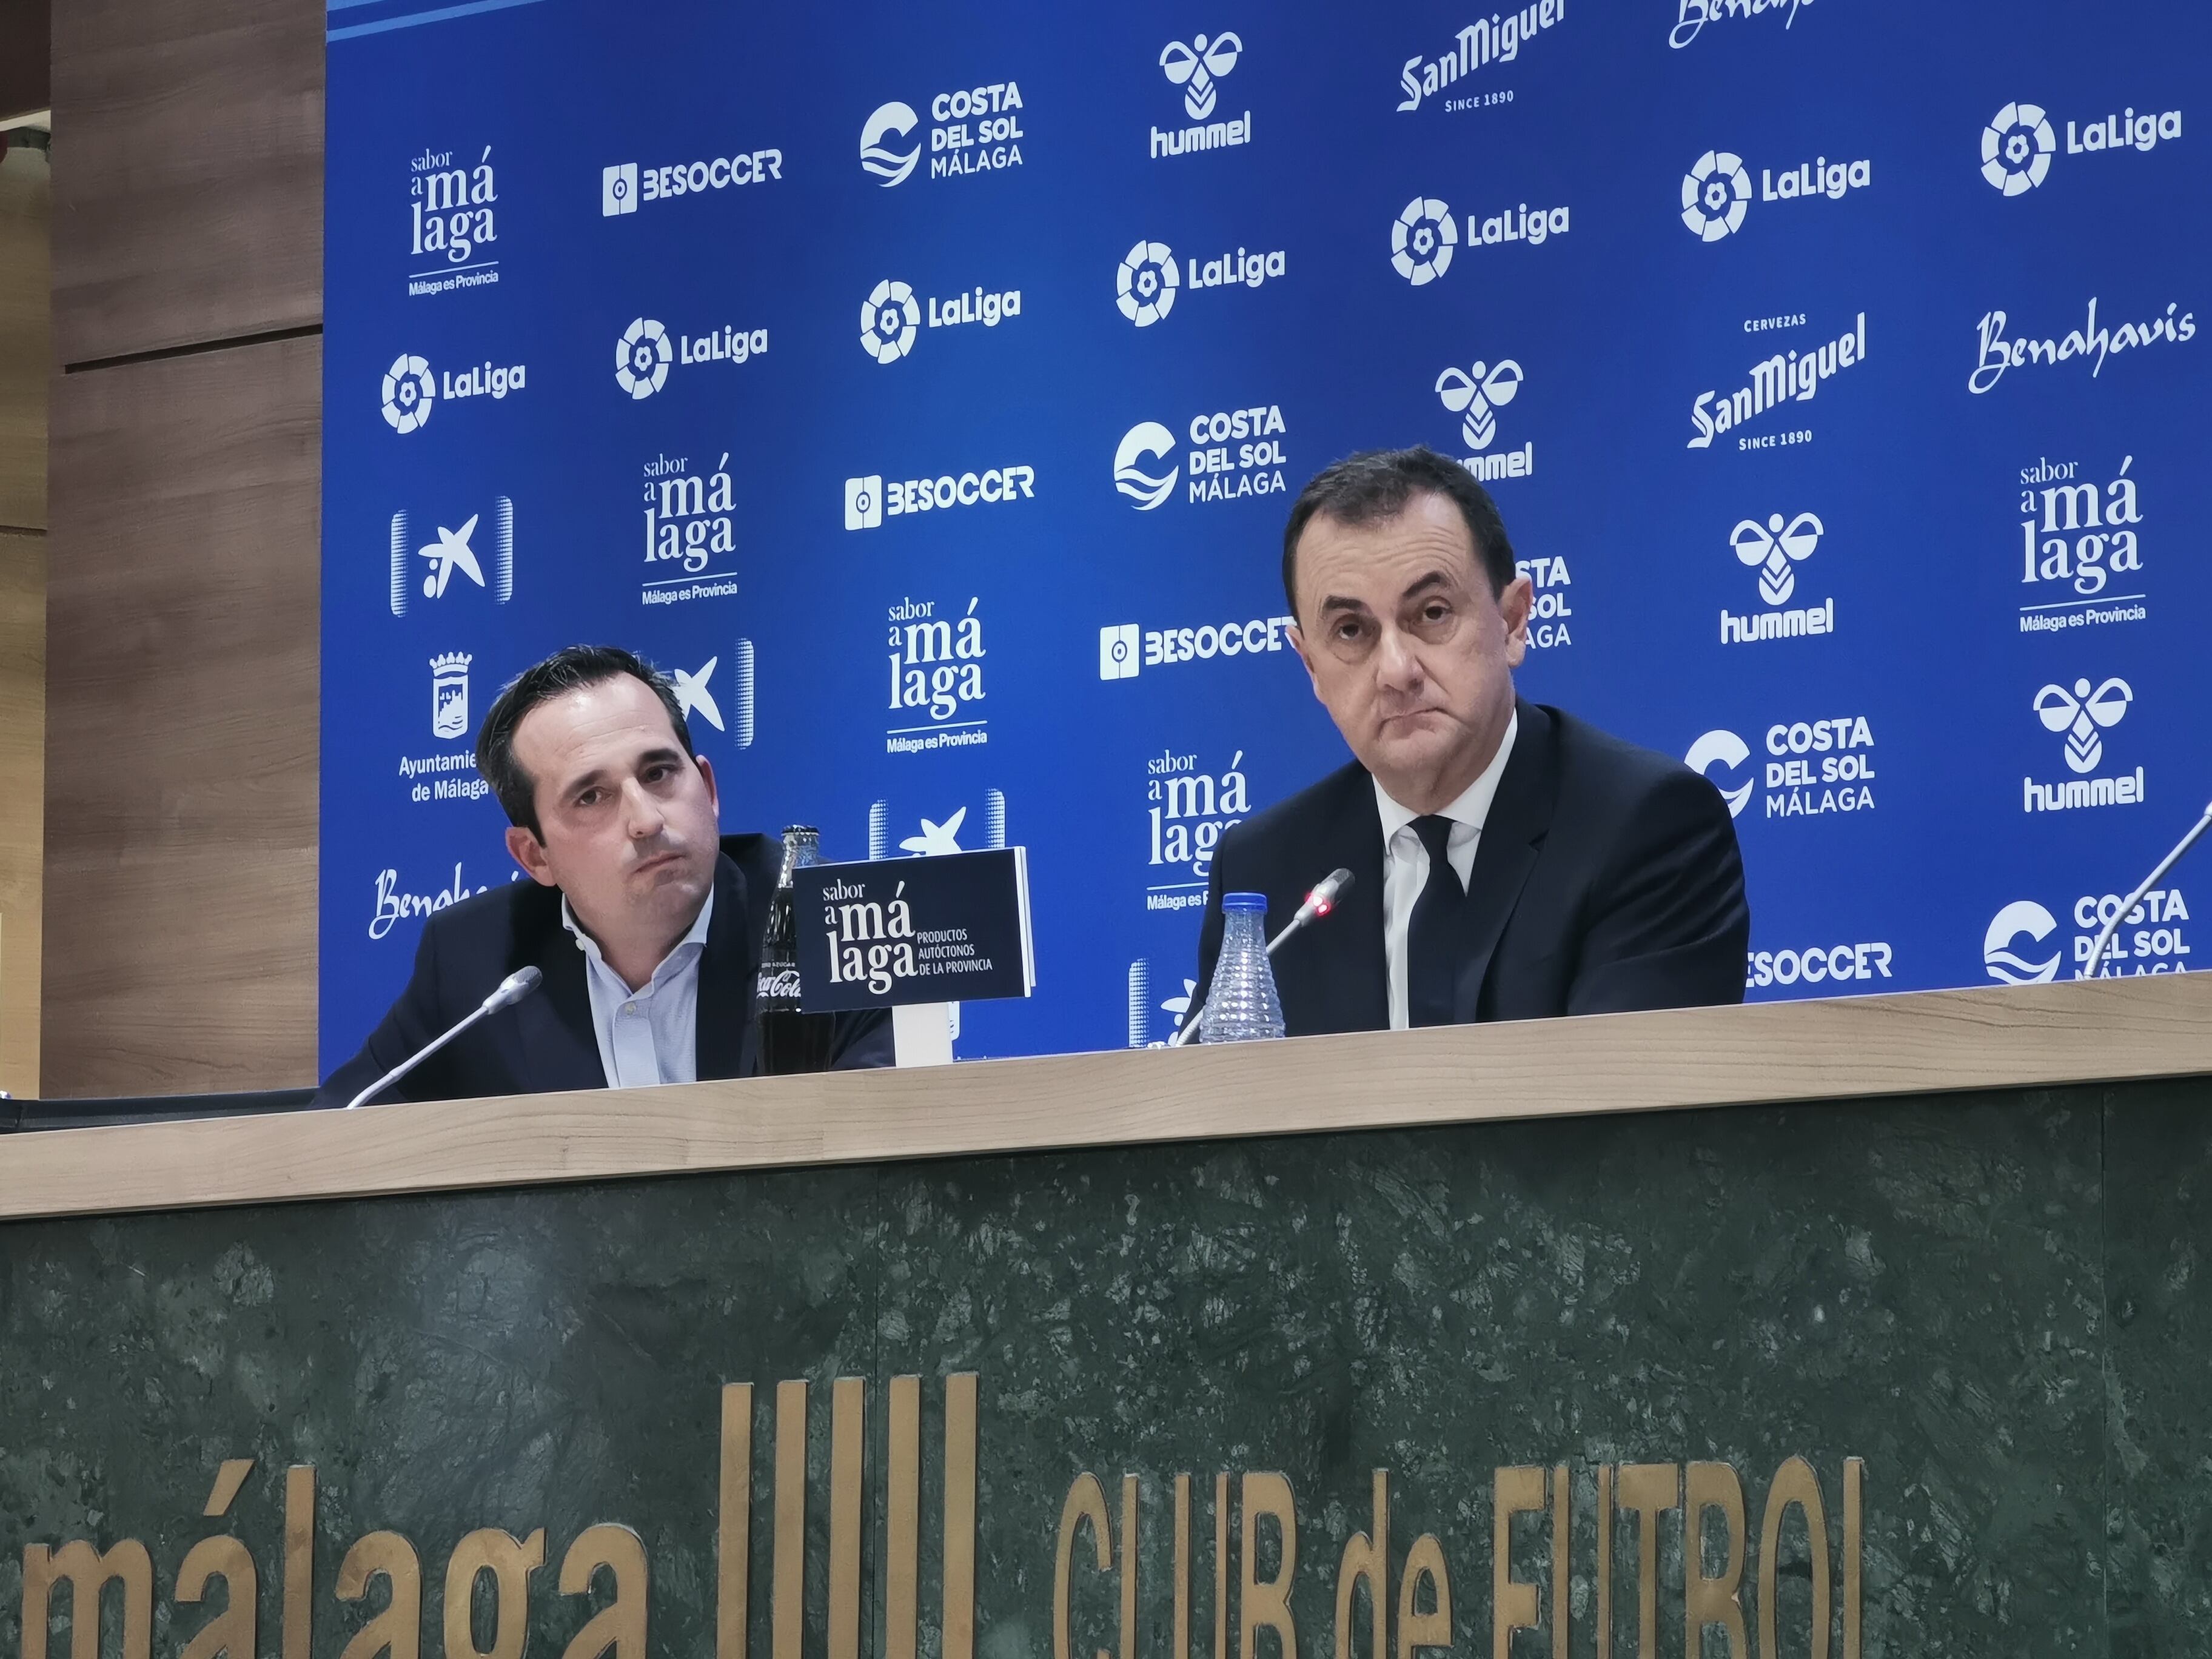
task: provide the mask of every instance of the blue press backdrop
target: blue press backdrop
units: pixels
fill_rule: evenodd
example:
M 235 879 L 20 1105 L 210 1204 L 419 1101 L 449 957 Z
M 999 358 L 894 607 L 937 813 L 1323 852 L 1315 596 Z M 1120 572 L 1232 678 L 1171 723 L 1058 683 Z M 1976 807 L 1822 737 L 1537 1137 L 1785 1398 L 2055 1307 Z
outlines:
M 726 828 L 818 823 L 831 858 L 1024 843 L 1036 892 L 1036 996 L 966 1010 L 963 1054 L 1090 1048 L 1164 1039 L 1192 969 L 1207 851 L 1223 823 L 1299 787 L 1345 757 L 1279 629 L 1279 537 L 1288 492 L 1352 449 L 1426 441 L 1486 472 L 1540 603 L 1522 690 L 1700 766 L 1735 800 L 1752 884 L 1753 999 L 2014 981 L 2071 973 L 2100 918 L 2192 817 L 2212 775 L 2199 682 L 2208 611 L 2207 349 L 2195 319 L 2208 269 L 2200 113 L 2212 61 L 2212 14 L 2196 3 L 1969 0 L 1910 16 L 1857 0 L 1565 0 L 1480 15 L 1455 4 L 839 7 L 833 15 L 690 1 L 623 9 L 570 0 L 333 0 L 330 8 L 320 1042 L 325 1068 L 350 1051 L 404 979 L 424 913 L 511 876 L 500 813 L 466 765 L 476 721 L 504 678 L 564 642 L 625 642 L 685 677 L 695 736 L 721 775 Z M 2124 973 L 2192 967 L 2185 881 L 2121 934 Z M 1791 351 L 1817 364 L 1812 395 L 1753 411 L 1698 447 L 1698 422 Z

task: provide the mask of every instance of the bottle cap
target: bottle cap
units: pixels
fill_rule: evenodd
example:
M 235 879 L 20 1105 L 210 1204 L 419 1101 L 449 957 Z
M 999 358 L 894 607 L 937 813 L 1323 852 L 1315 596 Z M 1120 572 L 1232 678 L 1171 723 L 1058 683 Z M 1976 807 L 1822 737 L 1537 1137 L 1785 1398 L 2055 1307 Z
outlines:
M 1222 902 L 1224 910 L 1237 911 L 1249 910 L 1264 912 L 1268 905 L 1265 894 L 1251 892 L 1232 892 L 1224 894 Z

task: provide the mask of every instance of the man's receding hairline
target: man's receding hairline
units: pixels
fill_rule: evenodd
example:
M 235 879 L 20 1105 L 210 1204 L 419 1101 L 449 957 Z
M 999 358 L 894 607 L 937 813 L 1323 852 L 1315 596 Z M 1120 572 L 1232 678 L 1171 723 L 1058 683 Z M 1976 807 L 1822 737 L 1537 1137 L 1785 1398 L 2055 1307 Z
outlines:
M 1292 550 L 1302 580 L 1304 574 L 1304 542 L 1316 525 L 1326 520 L 1345 530 L 1358 531 L 1403 521 L 1425 500 L 1442 501 L 1450 510 L 1450 524 L 1479 579 L 1486 587 L 1490 575 L 1480 548 L 1457 502 L 1443 490 L 1419 483 L 1413 488 L 1403 504 L 1395 513 L 1351 520 L 1322 507 L 1314 511 L 1301 527 Z M 1341 596 L 1333 596 L 1318 603 L 1316 615 L 1326 611 L 1331 603 L 1364 606 L 1364 602 L 1344 600 Z M 1401 593 L 1402 599 L 1440 573 L 1432 573 Z
M 685 757 L 684 748 L 656 688 L 627 670 L 619 670 L 601 678 L 571 685 L 535 702 L 523 713 L 512 729 L 507 742 L 509 758 L 516 770 L 528 784 L 534 811 L 541 778 L 525 763 L 519 751 L 522 734 L 532 717 L 571 696 L 578 696 L 623 679 L 629 679 L 645 691 L 667 726 L 666 751 L 680 758 Z M 562 794 L 572 791 L 604 767 L 559 786 Z

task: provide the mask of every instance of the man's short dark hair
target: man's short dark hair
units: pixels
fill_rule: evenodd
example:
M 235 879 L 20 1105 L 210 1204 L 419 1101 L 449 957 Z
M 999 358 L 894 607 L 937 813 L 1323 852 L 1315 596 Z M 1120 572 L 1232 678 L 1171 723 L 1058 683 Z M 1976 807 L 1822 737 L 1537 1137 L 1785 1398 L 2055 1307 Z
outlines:
M 534 800 L 535 782 L 514 756 L 514 738 L 520 722 L 532 709 L 568 692 L 626 675 L 639 680 L 655 692 L 668 715 L 676 738 L 687 756 L 696 754 L 684 715 L 671 680 L 633 653 L 617 647 L 576 645 L 563 648 L 524 671 L 502 689 L 483 721 L 476 745 L 476 763 L 512 823 L 542 836 Z
M 1348 526 L 1363 526 L 1396 518 L 1419 494 L 1437 494 L 1449 498 L 1457 507 L 1469 532 L 1476 559 L 1488 577 L 1494 596 L 1502 594 L 1516 574 L 1513 550 L 1493 500 L 1462 465 L 1433 450 L 1419 446 L 1409 448 L 1360 452 L 1333 464 L 1311 479 L 1294 502 L 1284 533 L 1282 580 L 1293 617 L 1297 615 L 1296 564 L 1297 542 L 1310 520 L 1322 515 Z

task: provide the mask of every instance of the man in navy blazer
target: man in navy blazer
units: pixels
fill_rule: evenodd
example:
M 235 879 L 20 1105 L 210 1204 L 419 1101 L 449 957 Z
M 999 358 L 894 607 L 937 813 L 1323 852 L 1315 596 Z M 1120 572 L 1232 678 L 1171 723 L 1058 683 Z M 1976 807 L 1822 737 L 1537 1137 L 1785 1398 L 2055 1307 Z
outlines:
M 510 817 L 507 845 L 530 879 L 495 889 L 434 915 L 425 925 L 410 981 L 360 1051 L 326 1080 L 314 1103 L 338 1107 L 471 1012 L 511 972 L 535 965 L 543 987 L 513 1009 L 490 1015 L 377 1097 L 376 1101 L 446 1099 L 752 1076 L 761 1069 L 756 985 L 768 908 L 781 872 L 781 841 L 758 833 L 721 836 L 712 764 L 695 753 L 682 708 L 668 680 L 626 650 L 574 646 L 530 668 L 503 690 L 483 721 L 477 763 Z M 837 1016 L 830 1064 L 852 1068 L 893 1063 L 890 1021 L 881 1010 Z
M 1742 998 L 1750 921 L 1732 814 L 1712 783 L 1668 757 L 1632 745 L 1559 710 L 1519 699 L 1510 675 L 1524 656 L 1532 596 L 1490 495 L 1450 459 L 1418 448 L 1358 454 L 1318 474 L 1294 505 L 1285 534 L 1283 582 L 1297 623 L 1291 640 L 1355 762 L 1223 834 L 1213 862 L 1193 1010 L 1208 996 L 1223 936 L 1220 896 L 1233 890 L 1265 894 L 1271 933 L 1286 922 L 1313 884 L 1338 866 L 1355 878 L 1329 918 L 1288 940 L 1272 965 L 1291 1036 L 1735 1002 Z

